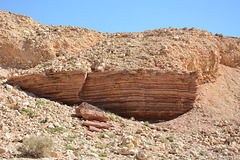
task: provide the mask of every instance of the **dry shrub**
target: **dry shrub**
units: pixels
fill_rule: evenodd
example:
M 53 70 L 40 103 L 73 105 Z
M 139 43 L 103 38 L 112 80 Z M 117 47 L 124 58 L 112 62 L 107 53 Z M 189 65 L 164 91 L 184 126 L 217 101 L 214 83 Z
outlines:
M 23 156 L 36 158 L 47 157 L 49 155 L 49 151 L 51 151 L 52 147 L 54 143 L 53 143 L 52 139 L 51 139 L 47 137 L 31 137 L 22 142 L 24 143 L 17 150 L 21 152 Z

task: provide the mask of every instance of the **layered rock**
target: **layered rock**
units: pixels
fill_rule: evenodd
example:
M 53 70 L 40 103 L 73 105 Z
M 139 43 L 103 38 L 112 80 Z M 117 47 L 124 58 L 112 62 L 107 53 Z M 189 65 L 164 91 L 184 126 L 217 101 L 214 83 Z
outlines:
M 49 73 L 39 74 L 35 74 L 26 76 L 18 77 L 13 77 L 8 80 L 8 83 L 14 85 L 22 87 L 20 88 L 26 91 L 31 92 L 40 97 L 48 98 L 49 99 L 67 104 L 75 104 L 79 103 L 79 97 L 78 95 L 81 90 L 86 78 L 86 74 L 79 71 L 71 71 L 67 72 Z
M 172 119 L 188 111 L 192 108 L 196 96 L 197 82 L 196 83 L 197 73 L 181 73 L 170 71 L 165 72 L 157 70 L 139 70 L 137 71 L 107 72 L 103 73 L 100 72 L 89 74 L 80 94 L 81 101 L 84 101 L 113 112 L 119 115 L 130 118 L 130 117 L 134 117 L 139 120 Z
M 86 77 L 86 74 L 80 71 L 74 71 L 54 73 L 48 73 L 35 75 L 31 75 L 19 77 L 13 77 L 8 80 L 8 83 L 17 86 L 19 86 L 24 90 L 32 92 L 38 96 L 72 105 L 73 104 L 79 104 L 83 102 L 87 102 L 96 106 L 128 118 L 133 117 L 139 120 L 156 120 L 165 119 L 165 120 L 174 118 L 192 109 L 196 97 L 197 83 L 197 75 L 195 72 L 191 73 L 176 71 L 150 70 L 134 70 L 136 71 L 106 72 L 99 72 L 89 73 Z

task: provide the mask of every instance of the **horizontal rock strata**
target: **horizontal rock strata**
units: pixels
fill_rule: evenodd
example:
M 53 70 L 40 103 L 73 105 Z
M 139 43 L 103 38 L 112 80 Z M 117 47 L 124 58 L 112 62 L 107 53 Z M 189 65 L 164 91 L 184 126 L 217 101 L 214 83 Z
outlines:
M 197 85 L 197 73 L 193 72 L 191 73 L 172 71 L 146 70 L 137 70 L 137 71 L 105 72 L 99 72 L 89 73 L 86 78 L 86 74 L 79 71 L 69 71 L 54 73 L 50 73 L 39 75 L 31 75 L 19 77 L 13 77 L 8 80 L 8 83 L 17 86 L 19 86 L 24 90 L 32 92 L 38 96 L 72 105 L 73 104 L 79 104 L 83 102 L 87 102 L 96 106 L 115 113 L 121 116 L 128 117 L 134 117 L 139 120 L 168 120 L 176 117 L 192 109 L 196 97 Z
M 84 73 L 77 71 L 71 71 L 67 72 L 66 71 L 62 72 L 54 73 L 36 74 L 25 76 L 17 77 L 13 77 L 8 80 L 8 83 L 15 86 L 18 86 L 23 90 L 34 93 L 36 96 L 47 98 L 51 100 L 61 102 L 67 104 L 74 104 L 79 103 L 79 92 L 80 92 L 85 81 L 86 75 L 86 73 Z

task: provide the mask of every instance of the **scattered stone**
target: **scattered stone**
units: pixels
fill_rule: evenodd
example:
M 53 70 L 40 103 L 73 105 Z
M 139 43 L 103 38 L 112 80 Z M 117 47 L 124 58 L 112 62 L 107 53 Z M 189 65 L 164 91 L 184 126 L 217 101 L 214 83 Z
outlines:
M 55 122 L 53 125 L 56 127 L 60 127 L 62 126 L 58 123 L 60 122 Z
M 90 153 L 89 156 L 97 157 L 99 156 L 95 153 Z
M 84 120 L 83 125 L 88 126 L 93 126 L 99 128 L 103 128 L 108 129 L 113 126 L 107 123 L 94 121 L 85 121 Z
M 147 152 L 142 150 L 140 151 L 136 154 L 137 159 L 140 160 L 148 160 L 146 153 Z
M 55 128 L 54 124 L 50 123 L 48 126 L 48 128 L 52 129 Z
M 138 152 L 137 151 L 136 149 L 130 149 L 126 147 L 122 147 L 124 148 L 119 148 L 118 151 L 119 154 L 126 155 L 134 155 Z
M 62 156 L 62 154 L 58 152 L 50 152 L 50 157 L 58 158 Z
M 136 134 L 140 134 L 144 132 L 143 131 L 142 129 L 137 129 Z
M 100 129 L 93 126 L 89 126 L 89 130 L 93 132 L 102 132 L 100 133 L 104 132 Z
M 93 137 L 92 138 L 96 136 L 94 133 L 86 133 L 86 137 L 87 136 Z
M 157 126 L 152 124 L 148 125 L 148 127 L 151 127 L 149 128 L 153 129 L 157 130 Z
M 0 148 L 0 154 L 2 154 L 8 151 L 4 148 Z
M 124 146 L 125 146 L 130 149 L 136 148 L 138 146 L 136 141 L 134 140 L 132 136 L 125 136 L 127 137 L 123 137 L 121 145 L 122 144 Z

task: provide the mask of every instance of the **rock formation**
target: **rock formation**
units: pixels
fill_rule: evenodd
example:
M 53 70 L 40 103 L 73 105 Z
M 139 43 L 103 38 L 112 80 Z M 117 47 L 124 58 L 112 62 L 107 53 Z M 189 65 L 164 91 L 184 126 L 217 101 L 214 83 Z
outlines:
M 21 87 L 22 89 L 35 94 L 38 96 L 47 98 L 56 101 L 65 103 L 70 105 L 75 104 L 79 104 L 83 102 L 87 102 L 96 106 L 128 118 L 133 117 L 139 120 L 158 120 L 163 119 L 165 120 L 174 118 L 190 110 L 193 106 L 196 97 L 197 83 L 197 74 L 177 71 L 149 70 L 135 70 L 137 71 L 107 72 L 96 72 L 87 74 L 80 71 L 69 71 L 54 73 L 37 74 L 19 77 L 13 77 L 8 80 L 8 83 L 12 85 Z

